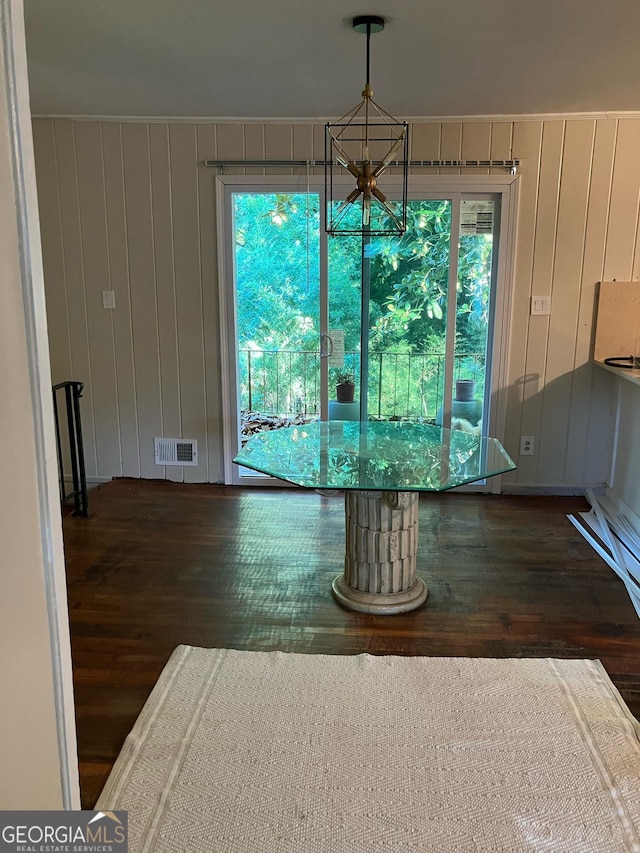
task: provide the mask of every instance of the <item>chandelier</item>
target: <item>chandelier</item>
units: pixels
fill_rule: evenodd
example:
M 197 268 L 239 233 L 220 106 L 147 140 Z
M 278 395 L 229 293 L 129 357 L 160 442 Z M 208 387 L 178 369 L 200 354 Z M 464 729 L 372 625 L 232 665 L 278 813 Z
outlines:
M 378 16 L 364 15 L 355 17 L 352 22 L 354 31 L 366 33 L 366 81 L 359 104 L 337 121 L 327 123 L 325 133 L 325 181 L 327 201 L 325 223 L 327 233 L 333 235 L 378 235 L 401 236 L 406 230 L 407 189 L 409 162 L 408 157 L 409 124 L 397 120 L 374 102 L 370 80 L 370 36 L 384 29 L 385 19 Z M 386 194 L 380 187 L 380 179 L 393 168 L 402 172 L 401 189 L 396 186 L 392 196 L 390 188 Z M 346 191 L 342 182 L 333 180 L 347 173 L 355 179 L 355 187 Z

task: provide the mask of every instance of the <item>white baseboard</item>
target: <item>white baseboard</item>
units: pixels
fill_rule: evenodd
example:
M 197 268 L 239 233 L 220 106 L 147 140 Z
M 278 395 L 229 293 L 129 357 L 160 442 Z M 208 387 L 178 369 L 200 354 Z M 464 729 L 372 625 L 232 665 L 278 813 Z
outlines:
M 538 495 L 561 496 L 583 496 L 589 487 L 595 494 L 604 494 L 604 485 L 569 485 L 535 484 L 503 484 L 502 493 L 506 495 L 511 495 L 534 496 Z
M 574 485 L 530 484 L 503 484 L 502 494 L 509 495 L 535 496 L 539 495 L 560 496 L 583 496 L 589 487 L 596 494 L 605 494 L 614 503 L 622 507 L 621 511 L 629 520 L 638 531 L 640 536 L 640 517 L 636 514 L 625 504 L 614 496 L 603 484 L 595 485 Z M 121 478 L 89 475 L 86 479 L 87 487 L 91 488 Z M 65 484 L 71 488 L 73 480 L 69 477 L 65 477 Z M 286 486 L 286 483 L 273 482 L 273 486 Z M 223 484 L 219 482 L 211 485 Z
M 114 477 L 110 477 L 92 476 L 91 475 L 86 477 L 86 484 L 88 489 L 92 488 L 105 483 L 111 482 Z M 70 491 L 73 486 L 73 479 L 70 477 L 65 477 L 65 487 Z

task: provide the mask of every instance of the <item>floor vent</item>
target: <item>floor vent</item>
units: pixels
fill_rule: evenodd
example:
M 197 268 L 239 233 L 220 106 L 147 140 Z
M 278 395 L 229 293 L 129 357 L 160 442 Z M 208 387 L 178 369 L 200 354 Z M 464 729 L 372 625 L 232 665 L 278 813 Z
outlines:
M 197 466 L 197 440 L 193 439 L 173 438 L 154 438 L 155 454 L 155 465 L 172 465 L 193 466 Z

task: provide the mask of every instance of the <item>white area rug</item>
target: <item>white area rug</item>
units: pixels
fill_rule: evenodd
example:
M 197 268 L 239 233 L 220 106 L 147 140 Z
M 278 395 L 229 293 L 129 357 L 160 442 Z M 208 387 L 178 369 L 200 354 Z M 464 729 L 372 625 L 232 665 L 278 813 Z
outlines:
M 193 853 L 376 853 L 380 851 L 432 851 L 436 853 L 562 851 L 640 851 L 640 751 L 637 725 L 600 664 L 589 660 L 425 658 L 308 655 L 210 650 L 181 646 L 176 649 L 132 730 L 96 807 L 129 810 L 130 852 Z

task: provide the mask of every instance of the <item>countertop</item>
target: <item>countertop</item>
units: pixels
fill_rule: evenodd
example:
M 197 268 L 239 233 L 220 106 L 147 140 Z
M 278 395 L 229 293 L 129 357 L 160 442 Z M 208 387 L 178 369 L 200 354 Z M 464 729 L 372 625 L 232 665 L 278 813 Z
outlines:
M 622 379 L 637 385 L 640 385 L 640 369 L 635 368 L 631 369 L 626 369 L 605 364 L 603 361 L 594 361 L 594 364 Z

